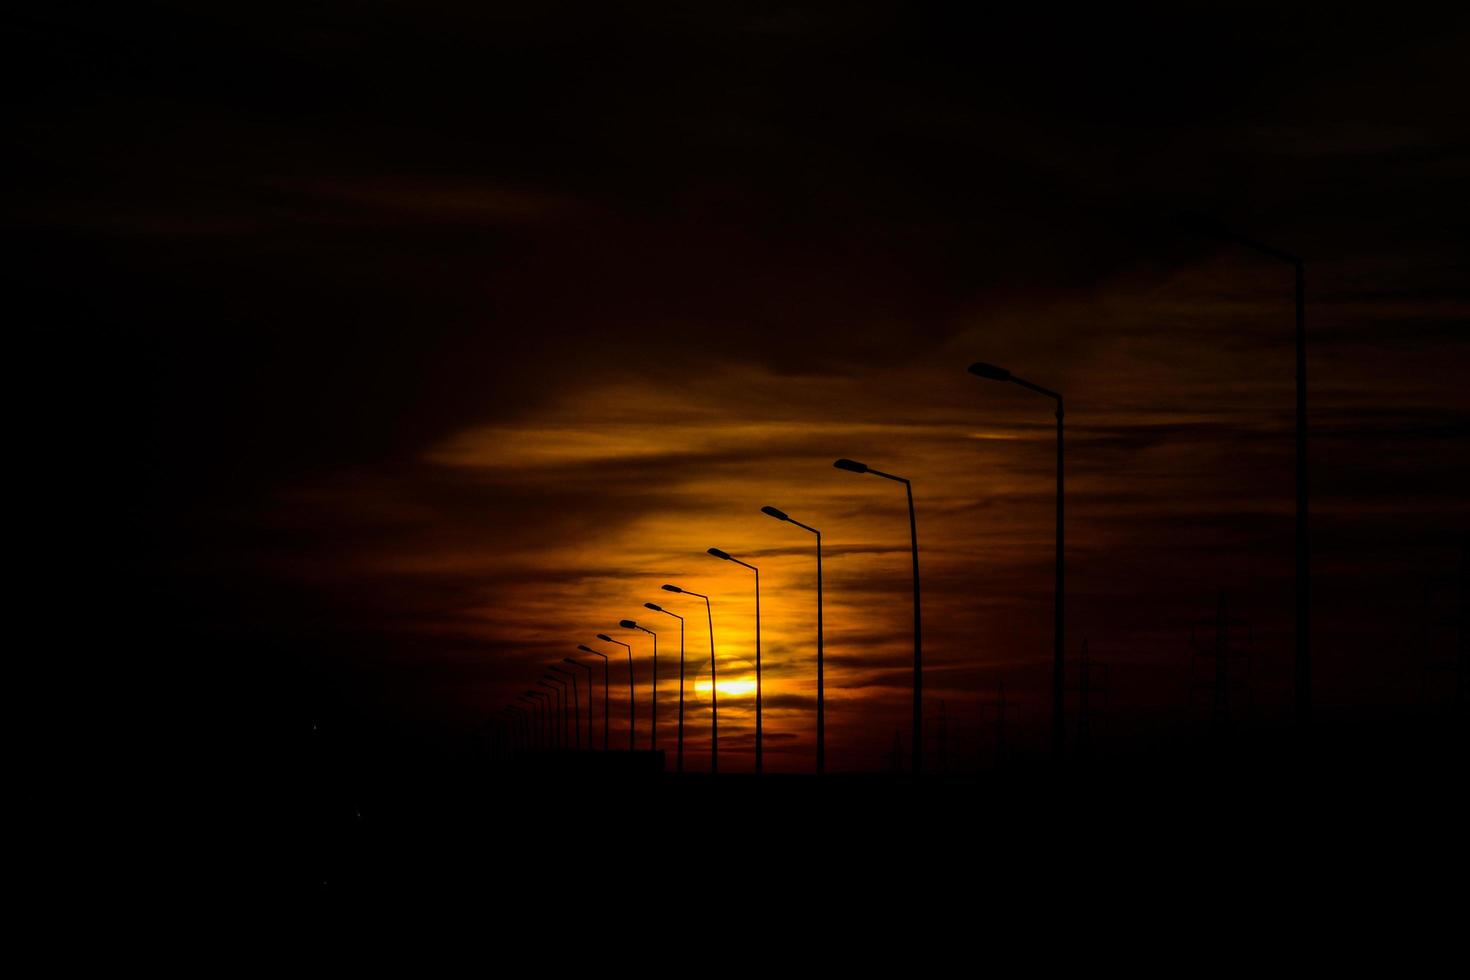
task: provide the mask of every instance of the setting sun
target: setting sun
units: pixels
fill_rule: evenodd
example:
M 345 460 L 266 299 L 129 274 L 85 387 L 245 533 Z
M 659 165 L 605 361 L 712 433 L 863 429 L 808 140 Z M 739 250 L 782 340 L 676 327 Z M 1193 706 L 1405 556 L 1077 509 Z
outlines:
M 718 682 L 718 692 L 720 696 L 737 697 L 753 696 L 756 689 L 756 681 L 752 678 L 737 677 L 727 680 L 722 678 Z M 694 684 L 694 690 L 697 697 L 707 699 L 710 694 L 710 680 L 702 679 Z

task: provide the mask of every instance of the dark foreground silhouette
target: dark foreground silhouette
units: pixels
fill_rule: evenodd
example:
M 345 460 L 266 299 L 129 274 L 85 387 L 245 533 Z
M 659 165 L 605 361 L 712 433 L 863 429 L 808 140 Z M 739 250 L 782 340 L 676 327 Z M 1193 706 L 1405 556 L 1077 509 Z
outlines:
M 297 770 L 293 787 L 303 820 L 293 830 L 291 867 L 281 889 L 330 901 L 424 889 L 447 895 L 510 888 L 534 901 L 621 901 L 624 892 L 670 902 L 705 888 L 770 890 L 770 901 L 789 900 L 792 887 L 809 898 L 903 903 L 907 913 L 952 906 L 955 893 L 1061 902 L 1060 889 L 1076 889 L 1090 901 L 1149 875 L 1177 876 L 1191 890 L 1245 876 L 1263 890 L 1271 880 L 1314 891 L 1350 881 L 1357 888 L 1384 875 L 1463 874 L 1465 738 L 1462 723 L 1443 719 L 1343 725 L 1310 749 L 1295 747 L 1288 732 L 1226 740 L 1207 735 L 1179 739 L 1132 755 L 1057 771 L 1040 758 L 996 770 L 957 774 L 697 775 L 664 773 L 662 753 L 609 753 L 609 767 L 569 752 L 507 760 L 476 751 L 401 756 L 392 766 L 332 770 L 325 755 Z

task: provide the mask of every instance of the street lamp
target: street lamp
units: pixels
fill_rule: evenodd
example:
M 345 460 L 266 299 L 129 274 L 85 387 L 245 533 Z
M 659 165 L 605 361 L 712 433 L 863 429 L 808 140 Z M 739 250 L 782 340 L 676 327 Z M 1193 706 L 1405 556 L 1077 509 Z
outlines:
M 732 556 L 723 550 L 711 547 L 706 552 L 713 557 L 738 564 L 755 572 L 756 647 L 756 677 L 757 681 L 756 698 L 756 720 L 755 765 L 757 776 L 763 773 L 762 697 L 761 664 L 760 607 L 759 572 L 757 567 Z
M 608 656 L 585 645 L 579 644 L 577 649 L 590 655 L 600 657 L 604 663 L 604 737 L 603 750 L 607 751 L 608 747 L 609 722 L 608 717 Z
M 1215 239 L 1230 242 L 1290 265 L 1294 271 L 1295 314 L 1295 391 L 1296 413 L 1295 423 L 1296 555 L 1295 662 L 1295 712 L 1299 730 L 1305 731 L 1310 721 L 1310 544 L 1308 527 L 1307 400 L 1305 315 L 1305 272 L 1303 259 L 1291 253 L 1259 242 L 1234 232 L 1215 219 L 1200 215 L 1184 215 L 1180 221 L 1188 231 Z
M 683 724 L 684 702 L 685 644 L 685 622 L 683 617 L 671 612 L 652 602 L 644 602 L 645 608 L 665 614 L 677 619 L 679 623 L 681 644 L 680 645 L 679 706 L 677 737 L 677 755 L 676 772 L 683 773 Z
M 565 657 L 562 662 L 587 670 L 587 685 L 589 694 L 588 703 L 588 714 L 586 728 L 589 740 L 589 750 L 593 749 L 592 718 L 592 666 L 582 663 L 570 657 Z
M 542 732 L 542 748 L 548 750 L 553 747 L 552 731 L 550 713 L 550 705 L 554 700 L 551 694 L 544 690 L 529 689 L 527 694 L 533 698 L 539 707 Z
M 761 512 L 777 520 L 789 523 L 809 531 L 816 536 L 817 580 L 817 772 L 820 776 L 825 770 L 823 646 L 821 531 L 793 519 L 783 511 L 771 506 L 763 506 Z
M 1063 399 L 1061 394 L 1017 377 L 1007 370 L 987 363 L 977 362 L 969 367 L 969 372 L 984 379 L 1014 383 L 1029 390 L 1053 399 L 1056 404 L 1056 506 L 1055 539 L 1053 720 L 1052 735 L 1054 757 L 1060 762 L 1063 756 L 1065 739 L 1064 712 L 1064 614 L 1065 602 L 1064 579 L 1064 524 Z
M 580 704 L 577 680 L 575 674 L 556 665 L 552 665 L 548 668 L 552 671 L 570 678 L 573 698 L 572 728 L 574 733 L 574 748 L 580 751 L 580 733 L 581 729 L 578 723 L 578 717 L 580 713 Z M 590 706 L 590 687 L 589 689 L 589 708 Z
M 604 641 L 624 646 L 628 655 L 628 668 L 630 700 L 629 709 L 629 751 L 634 751 L 635 725 L 635 715 L 633 665 L 631 651 L 631 645 L 614 639 L 606 634 L 598 633 L 597 638 Z
M 661 589 L 674 593 L 691 595 L 703 599 L 707 607 L 710 647 L 712 722 L 711 761 L 711 774 L 718 774 L 718 731 L 717 708 L 717 682 L 716 659 L 712 620 L 712 607 L 708 596 L 683 589 L 675 585 L 664 584 Z
M 922 771 L 923 758 L 921 621 L 920 612 L 920 586 L 915 512 L 910 480 L 874 469 L 860 462 L 845 458 L 834 461 L 834 468 L 861 474 L 865 473 L 902 483 L 906 488 L 911 532 L 911 550 L 913 573 L 914 661 L 912 721 L 912 769 L 916 774 Z
M 539 738 L 536 728 L 537 722 L 535 704 L 534 699 L 522 696 L 517 699 L 521 702 L 522 734 L 525 749 L 529 751 L 535 748 Z
M 657 722 L 657 636 L 655 632 L 639 625 L 633 620 L 621 620 L 619 626 L 625 629 L 642 631 L 653 637 L 653 669 L 650 747 L 651 751 L 657 751 L 656 744 Z
M 527 691 L 517 696 L 517 700 L 526 705 L 530 713 L 527 727 L 528 747 L 535 748 L 540 739 L 539 727 L 540 723 L 539 714 L 536 701 L 530 697 Z
M 558 679 L 544 675 L 537 683 L 554 691 L 556 695 L 556 704 L 557 720 L 555 725 L 557 746 L 565 747 L 566 719 L 566 684 Z
M 516 722 L 516 740 L 518 744 L 519 750 L 523 752 L 530 747 L 530 733 L 528 713 L 528 708 L 523 704 L 513 704 L 512 709 Z

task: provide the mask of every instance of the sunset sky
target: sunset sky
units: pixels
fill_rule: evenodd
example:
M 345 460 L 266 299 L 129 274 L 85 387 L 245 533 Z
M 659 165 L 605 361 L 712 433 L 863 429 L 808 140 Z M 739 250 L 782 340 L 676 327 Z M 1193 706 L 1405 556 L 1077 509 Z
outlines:
M 317 721 L 448 741 L 477 728 L 553 663 L 604 631 L 635 644 L 640 742 L 646 740 L 649 643 L 615 626 L 631 617 L 659 631 L 661 743 L 672 750 L 679 631 L 645 600 L 688 616 L 690 767 L 707 765 L 709 647 L 702 603 L 660 591 L 665 581 L 710 594 L 721 680 L 746 681 L 755 659 L 751 573 L 703 553 L 714 545 L 761 567 L 767 768 L 806 772 L 814 760 L 815 566 L 811 535 L 758 513 L 768 503 L 824 531 L 829 768 L 885 769 L 898 731 L 907 753 L 912 645 L 907 521 L 901 485 L 832 469 L 840 455 L 913 479 L 921 557 L 931 767 L 943 700 L 951 765 L 987 764 L 997 684 L 1007 689 L 1009 738 L 1040 751 L 1049 725 L 1054 437 L 1048 400 L 965 374 L 973 360 L 996 362 L 1067 396 L 1068 657 L 1089 649 L 1111 672 L 1096 730 L 1125 743 L 1205 716 L 1206 695 L 1189 702 L 1192 624 L 1213 615 L 1222 589 L 1252 632 L 1254 724 L 1291 717 L 1293 288 L 1289 266 L 1180 232 L 1175 215 L 1200 211 L 1307 259 L 1316 702 L 1328 713 L 1420 704 L 1425 667 L 1446 657 L 1467 527 L 1470 327 L 1466 24 L 1228 6 L 1206 13 L 993 14 L 946 23 L 901 4 L 611 6 L 321 3 L 270 15 L 254 4 L 155 4 L 129 12 L 8 14 L 38 69 L 15 119 L 26 194 L 14 212 L 43 329 L 78 332 L 107 373 L 94 387 L 111 407 L 88 423 L 107 471 L 125 473 L 105 573 L 130 584 L 121 622 L 154 637 L 162 672 L 233 676 L 248 724 L 283 728 Z M 753 700 L 736 685 L 721 698 L 722 770 L 752 767 Z M 612 742 L 626 740 L 623 661 L 614 659 Z

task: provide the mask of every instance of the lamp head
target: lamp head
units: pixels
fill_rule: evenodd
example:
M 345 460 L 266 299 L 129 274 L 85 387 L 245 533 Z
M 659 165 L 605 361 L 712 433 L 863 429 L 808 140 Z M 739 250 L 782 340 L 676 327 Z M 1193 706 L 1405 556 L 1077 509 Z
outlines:
M 662 585 L 663 590 L 675 593 L 682 593 L 684 590 L 677 586 L 669 584 Z
M 968 372 L 983 378 L 999 381 L 1007 381 L 1012 379 L 1011 371 L 983 362 L 976 362 L 968 368 Z
M 570 657 L 563 658 L 563 662 L 568 664 L 579 665 L 577 661 Z
M 644 607 L 654 611 L 664 611 L 661 606 L 658 605 L 651 602 L 645 602 Z
M 610 636 L 606 634 L 600 633 L 597 634 L 597 638 L 606 642 L 613 642 Z
M 789 521 L 788 515 L 782 511 L 772 506 L 762 506 L 761 512 L 776 519 L 784 522 Z
M 836 468 L 856 473 L 867 473 L 868 467 L 866 464 L 849 459 L 843 458 L 836 460 L 833 465 Z
M 726 552 L 717 548 L 712 547 L 707 549 L 707 553 L 719 559 L 728 561 L 731 560 L 731 556 Z
M 624 619 L 619 622 L 620 627 L 626 629 L 637 629 L 638 627 L 635 621 Z
M 577 648 L 579 650 L 588 653 L 596 653 L 585 645 L 579 644 Z

